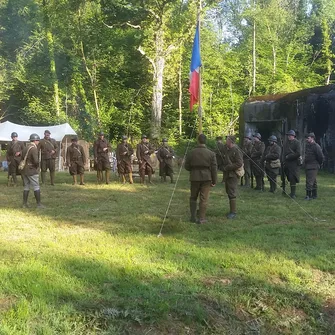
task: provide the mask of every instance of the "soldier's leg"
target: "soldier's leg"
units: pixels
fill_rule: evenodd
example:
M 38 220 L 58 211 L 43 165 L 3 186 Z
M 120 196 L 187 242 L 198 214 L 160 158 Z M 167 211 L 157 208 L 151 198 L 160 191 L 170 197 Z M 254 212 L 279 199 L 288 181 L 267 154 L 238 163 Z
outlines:
M 41 161 L 41 181 L 42 185 L 44 185 L 46 180 L 47 164 L 47 160 L 43 159 Z
M 80 185 L 85 185 L 84 180 L 84 173 L 81 173 L 80 176 Z
M 199 223 L 205 223 L 206 221 L 206 213 L 208 202 L 210 189 L 211 187 L 211 182 L 209 181 L 207 182 L 202 182 L 200 185 L 200 193 L 199 212 Z
M 129 183 L 132 184 L 133 184 L 133 179 L 132 168 L 130 164 L 128 166 Z
M 191 217 L 190 220 L 192 223 L 196 223 L 197 221 L 196 215 L 197 209 L 197 200 L 200 190 L 200 182 L 191 182 L 190 189 L 190 194 L 191 192 L 190 199 L 190 213 Z
M 50 183 L 53 187 L 54 186 L 55 178 L 55 159 L 50 159 L 49 162 L 50 179 Z
M 151 181 L 152 177 L 152 172 L 153 172 L 151 167 L 149 166 L 147 166 L 148 181 L 149 184 L 152 184 L 152 179 Z
M 308 171 L 306 168 L 305 172 L 306 176 L 306 193 L 305 200 L 311 200 L 312 198 L 313 182 L 314 184 L 313 175 L 313 170 L 308 169 Z
M 37 206 L 38 208 L 42 208 L 46 207 L 42 205 L 41 202 L 41 196 L 39 182 L 39 178 L 38 173 L 37 175 L 29 176 L 30 183 L 32 186 L 34 191 L 34 195 L 36 200 Z
M 317 178 L 316 180 L 318 171 L 317 169 L 314 170 L 313 181 L 312 191 L 311 193 L 312 199 L 317 199 Z
M 77 183 L 77 175 L 75 174 L 72 175 L 73 181 L 72 185 L 76 185 Z
M 237 213 L 237 208 L 236 210 L 237 204 L 236 200 L 237 194 L 238 177 L 231 177 L 226 181 L 227 187 L 227 193 L 229 200 L 230 207 L 230 211 L 228 215 L 227 216 L 228 219 L 233 219 L 236 217 Z
M 13 168 L 12 173 L 13 183 L 14 185 L 12 186 L 16 187 L 17 185 L 17 165 L 18 165 L 16 161 L 14 160 Z
M 27 176 L 23 176 L 24 184 L 23 199 L 23 203 L 22 208 L 27 208 L 29 207 L 27 201 L 28 203 L 28 199 L 30 188 L 30 184 L 29 180 Z
M 105 180 L 106 184 L 109 184 L 110 178 L 110 171 L 111 170 L 107 169 L 105 171 Z

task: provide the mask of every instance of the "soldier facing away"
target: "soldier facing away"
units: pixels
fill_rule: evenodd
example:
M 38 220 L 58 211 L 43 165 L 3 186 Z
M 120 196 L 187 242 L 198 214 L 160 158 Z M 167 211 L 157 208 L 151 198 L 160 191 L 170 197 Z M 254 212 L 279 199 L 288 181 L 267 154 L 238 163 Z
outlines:
M 274 193 L 275 193 L 277 185 L 277 177 L 279 174 L 281 164 L 280 163 L 281 148 L 280 147 L 277 143 L 277 137 L 273 135 L 269 137 L 268 142 L 269 140 L 269 145 L 266 149 L 264 153 L 263 160 L 265 163 L 265 171 L 268 178 L 270 184 L 270 188 L 269 192 Z
M 190 204 L 191 222 L 201 224 L 206 222 L 206 212 L 208 203 L 210 188 L 215 186 L 217 179 L 217 165 L 215 153 L 210 150 L 206 147 L 206 143 L 207 137 L 203 134 L 198 135 L 198 144 L 188 155 L 185 162 L 185 169 L 190 172 L 190 189 L 191 193 L 190 198 Z M 199 221 L 196 217 L 198 196 L 200 198 L 199 205 Z
M 146 135 L 142 135 L 142 140 L 137 146 L 136 154 L 138 161 L 139 165 L 139 169 L 140 179 L 141 184 L 144 184 L 145 179 L 145 175 L 148 175 L 148 180 L 149 184 L 153 184 L 152 183 L 151 179 L 154 172 L 150 159 L 150 154 L 154 153 L 154 149 L 149 142 Z
M 66 163 L 69 168 L 69 172 L 71 176 L 72 174 L 73 180 L 73 185 L 77 185 L 77 175 L 81 176 L 80 177 L 80 185 L 84 185 L 84 178 L 85 166 L 86 158 L 84 150 L 82 146 L 78 144 L 78 139 L 79 138 L 75 137 L 71 139 L 71 144 L 72 145 L 67 148 L 66 157 Z
M 250 187 L 251 171 L 251 162 L 250 162 L 252 146 L 252 140 L 251 135 L 247 135 L 244 137 L 243 146 L 242 144 L 243 161 L 245 173 L 243 177 L 244 179 L 244 187 Z
M 290 184 L 291 192 L 289 195 L 292 198 L 296 198 L 296 185 L 300 180 L 300 168 L 301 164 L 300 161 L 301 153 L 301 149 L 300 142 L 296 138 L 296 134 L 294 130 L 290 130 L 286 133 L 287 137 L 287 140 L 284 145 L 284 172 Z
M 10 186 L 10 178 L 12 178 L 13 184 L 15 186 L 17 186 L 17 177 L 20 173 L 21 172 L 17 169 L 20 163 L 23 158 L 22 156 L 22 152 L 24 149 L 24 143 L 20 141 L 18 141 L 18 135 L 16 132 L 12 132 L 11 135 L 12 141 L 8 143 L 6 157 L 6 159 L 8 163 L 8 186 Z
M 133 154 L 133 149 L 131 145 L 127 142 L 128 138 L 127 136 L 123 135 L 122 138 L 122 142 L 118 145 L 116 150 L 117 166 L 118 172 L 121 179 L 122 183 L 126 183 L 126 175 L 130 176 L 129 177 L 129 183 L 133 185 L 131 158 Z
M 214 151 L 216 155 L 217 164 L 218 170 L 222 171 L 223 173 L 222 182 L 224 182 L 223 162 L 224 158 L 225 146 L 223 142 L 222 136 L 217 136 L 216 139 L 216 147 Z
M 58 146 L 56 140 L 50 137 L 51 133 L 49 130 L 45 130 L 44 134 L 44 138 L 40 141 L 38 145 L 38 149 L 41 153 L 41 174 L 42 184 L 45 184 L 47 170 L 49 169 L 50 175 L 50 183 L 53 187 L 54 186 L 55 176 L 55 163 L 57 154 Z
M 174 151 L 173 150 L 169 145 L 168 147 L 168 141 L 165 137 L 162 141 L 162 145 L 157 152 L 156 155 L 159 162 L 159 173 L 161 177 L 163 182 L 166 182 L 166 176 L 170 177 L 172 183 L 174 182 L 173 177 L 174 173 L 173 166 Z
M 264 184 L 264 170 L 262 164 L 262 157 L 265 149 L 265 145 L 261 140 L 261 136 L 258 132 L 253 135 L 254 141 L 251 151 L 251 165 L 253 174 L 255 177 L 256 181 L 256 185 L 255 190 L 263 190 Z
M 315 142 L 315 133 L 309 133 L 306 138 L 305 155 L 305 162 L 306 184 L 306 195 L 305 200 L 317 199 L 317 179 L 316 181 L 318 171 L 323 162 L 324 158 L 320 145 Z
M 237 206 L 236 200 L 238 192 L 237 187 L 238 189 L 238 183 L 240 179 L 237 173 L 237 170 L 241 169 L 243 165 L 243 157 L 238 147 L 235 143 L 236 141 L 235 136 L 227 136 L 226 142 L 225 157 L 224 161 L 225 183 L 225 189 L 229 199 L 230 207 L 230 211 L 227 215 L 227 219 L 234 219 L 237 214 L 236 206 Z
M 31 134 L 29 139 L 31 144 L 24 148 L 22 155 L 24 160 L 26 158 L 26 163 L 24 168 L 22 171 L 23 180 L 24 184 L 23 199 L 23 208 L 28 208 L 28 198 L 31 187 L 33 189 L 38 209 L 45 207 L 41 203 L 41 198 L 39 180 L 39 175 L 38 171 L 39 167 L 38 146 L 39 140 L 40 142 L 40 137 L 36 134 Z
M 97 172 L 97 179 L 98 183 L 102 183 L 104 179 L 103 173 L 105 170 L 105 180 L 106 184 L 109 184 L 110 169 L 111 169 L 109 158 L 109 153 L 111 150 L 110 146 L 108 142 L 105 138 L 105 134 L 101 131 L 98 136 L 98 138 L 94 143 L 94 148 L 93 146 L 94 154 L 95 165 Z

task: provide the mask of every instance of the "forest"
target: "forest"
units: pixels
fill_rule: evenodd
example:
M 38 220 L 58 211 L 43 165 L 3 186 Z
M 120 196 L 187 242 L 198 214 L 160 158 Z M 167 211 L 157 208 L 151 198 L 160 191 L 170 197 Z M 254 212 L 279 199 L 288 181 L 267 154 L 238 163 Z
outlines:
M 334 40 L 335 16 L 335 0 L 233 0 L 219 1 L 181 0 L 0 0 L 0 118 L 21 124 L 34 125 L 49 125 L 69 122 L 82 138 L 91 141 L 99 130 L 105 131 L 111 140 L 117 140 L 124 133 L 137 140 L 143 132 L 155 139 L 165 136 L 174 141 L 189 137 L 197 121 L 196 107 L 190 112 L 188 90 L 191 53 L 197 18 L 201 20 L 202 94 L 203 120 L 203 131 L 210 136 L 232 133 L 238 128 L 238 114 L 241 103 L 250 96 L 284 93 L 327 84 L 334 82 L 335 45 Z

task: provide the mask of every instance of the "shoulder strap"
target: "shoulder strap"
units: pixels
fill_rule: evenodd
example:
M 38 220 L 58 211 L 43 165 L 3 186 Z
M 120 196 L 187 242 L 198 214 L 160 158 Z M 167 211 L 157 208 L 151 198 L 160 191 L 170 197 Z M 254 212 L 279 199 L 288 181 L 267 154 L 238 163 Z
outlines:
M 34 146 L 35 145 L 31 145 L 28 149 L 26 154 L 25 155 L 24 159 L 23 160 L 25 166 L 27 158 L 29 152 Z

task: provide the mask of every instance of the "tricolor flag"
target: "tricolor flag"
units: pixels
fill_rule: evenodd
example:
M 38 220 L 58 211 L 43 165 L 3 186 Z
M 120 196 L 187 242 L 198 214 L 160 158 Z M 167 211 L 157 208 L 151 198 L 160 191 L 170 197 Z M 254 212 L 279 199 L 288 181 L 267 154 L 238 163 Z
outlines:
M 199 27 L 199 23 L 198 22 L 196 29 L 192 53 L 190 72 L 190 82 L 189 91 L 191 95 L 190 98 L 190 108 L 192 112 L 193 106 L 193 105 L 197 103 L 199 99 L 200 76 L 200 68 L 202 64 L 201 62 L 200 49 Z

